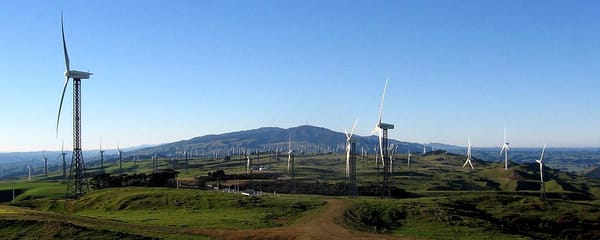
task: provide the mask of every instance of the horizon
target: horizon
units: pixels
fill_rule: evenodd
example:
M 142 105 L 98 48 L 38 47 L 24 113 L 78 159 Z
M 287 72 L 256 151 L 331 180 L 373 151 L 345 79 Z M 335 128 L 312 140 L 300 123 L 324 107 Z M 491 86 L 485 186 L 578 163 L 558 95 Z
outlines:
M 208 136 L 216 136 L 239 132 L 256 130 L 264 128 L 277 128 L 286 130 L 292 128 L 304 127 L 309 126 L 307 127 L 323 128 L 323 127 L 305 124 L 294 127 L 286 128 L 271 126 L 262 127 L 254 129 L 247 129 L 217 134 L 209 134 L 201 136 L 198 136 L 186 139 L 182 139 L 172 142 L 168 142 L 153 144 L 142 144 L 133 146 L 121 147 L 121 150 L 130 151 L 129 149 L 142 149 L 148 147 L 154 147 L 166 144 L 169 144 L 181 141 L 185 141 Z M 549 149 L 561 150 L 562 149 L 567 150 L 584 149 L 582 150 L 600 149 L 600 147 L 588 146 L 567 147 L 553 146 L 546 146 L 547 151 Z M 424 145 L 429 148 L 433 145 L 440 144 L 453 147 L 463 148 L 467 149 L 467 146 L 449 144 L 440 142 L 430 142 L 426 143 L 412 142 L 401 141 L 407 143 Z M 60 150 L 33 150 L 29 151 L 8 151 L 10 152 L 0 151 L 1 154 L 9 154 L 13 153 L 17 154 L 22 153 L 38 153 L 42 154 L 42 152 L 60 152 Z M 543 147 L 539 146 L 522 146 L 520 147 L 511 147 L 511 151 L 518 151 L 540 149 Z M 502 146 L 480 146 L 472 145 L 473 150 L 478 149 L 483 150 L 500 149 Z M 92 148 L 88 149 L 81 149 L 85 152 L 94 151 L 99 151 L 99 148 Z M 116 151 L 117 148 L 112 148 L 108 147 L 102 149 L 106 151 L 112 150 Z M 377 135 L 368 135 L 364 136 L 358 135 L 360 137 L 377 137 Z M 412 152 L 420 152 L 420 149 L 416 149 Z M 333 131 L 339 134 L 345 134 L 342 132 Z M 68 152 L 72 151 L 72 149 L 64 149 Z M 391 138 L 390 140 L 400 141 L 400 140 Z M 334 131 L 332 129 L 324 128 L 327 130 Z M 447 150 L 442 147 L 441 150 Z M 106 154 L 110 155 L 112 154 L 108 153 Z
M 383 122 L 396 124 L 389 137 L 404 142 L 445 144 L 465 146 L 469 135 L 475 147 L 494 147 L 502 144 L 503 129 L 507 128 L 511 148 L 534 148 L 546 144 L 555 148 L 600 148 L 600 110 L 596 89 L 600 89 L 600 66 L 599 45 L 594 41 L 600 37 L 600 18 L 595 11 L 600 4 L 592 1 L 573 4 L 557 1 L 543 3 L 511 1 L 501 3 L 472 1 L 454 2 L 372 2 L 316 1 L 288 2 L 266 1 L 255 2 L 189 1 L 173 2 L 65 1 L 53 2 L 20 1 L 4 3 L 0 13 L 0 24 L 6 36 L 2 45 L 3 85 L 0 91 L 4 114 L 0 131 L 0 152 L 26 152 L 59 149 L 64 140 L 65 149 L 72 149 L 72 84 L 67 89 L 57 139 L 55 126 L 65 68 L 60 29 L 60 14 L 64 13 L 65 34 L 72 69 L 95 73 L 82 83 L 82 149 L 114 148 L 167 143 L 203 136 L 271 126 L 287 128 L 305 124 L 342 132 L 359 117 L 356 134 L 368 137 L 376 122 L 385 79 L 390 78 L 383 113 Z

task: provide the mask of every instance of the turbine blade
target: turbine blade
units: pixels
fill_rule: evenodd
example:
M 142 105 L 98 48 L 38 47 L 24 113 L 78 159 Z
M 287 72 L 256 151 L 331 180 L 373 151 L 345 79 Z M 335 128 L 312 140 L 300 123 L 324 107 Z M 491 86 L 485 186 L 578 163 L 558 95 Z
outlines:
M 58 132 L 60 117 L 65 94 L 67 86 L 69 81 L 69 77 L 67 75 L 63 89 L 59 106 L 58 114 L 57 118 L 56 129 L 56 139 L 58 136 Z
M 386 78 L 386 82 L 385 83 L 383 92 L 382 97 L 381 103 L 379 111 L 378 120 L 378 124 L 380 124 L 381 123 L 383 107 L 384 106 L 384 102 L 385 94 L 386 92 L 389 79 L 389 78 L 390 77 Z
M 357 118 L 350 133 L 349 138 L 351 138 L 354 132 L 356 127 L 359 120 L 359 118 Z
M 346 128 L 344 130 L 347 140 L 348 141 L 349 141 L 351 136 L 349 135 Z
M 545 151 L 546 145 L 544 145 L 543 148 L 540 159 L 540 164 L 543 160 L 544 153 Z
M 69 75 L 67 74 L 70 74 L 70 63 L 68 55 L 66 43 L 64 31 L 63 16 L 62 12 L 61 14 L 61 27 L 63 46 L 64 54 L 66 67 L 66 71 L 67 78 Z

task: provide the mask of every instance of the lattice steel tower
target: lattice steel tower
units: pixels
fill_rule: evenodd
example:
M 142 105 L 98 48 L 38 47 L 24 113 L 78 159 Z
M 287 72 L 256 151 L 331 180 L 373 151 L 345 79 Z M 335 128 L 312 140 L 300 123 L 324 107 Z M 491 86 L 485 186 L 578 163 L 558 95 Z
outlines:
M 392 124 L 380 123 L 379 126 L 382 130 L 381 144 L 380 149 L 382 157 L 383 169 L 383 173 L 382 196 L 385 197 L 391 197 L 389 178 L 390 174 L 390 168 L 387 166 L 391 166 L 391 159 L 389 155 L 388 131 L 390 129 L 394 129 L 394 125 Z
M 67 198 L 77 198 L 86 193 L 89 188 L 87 184 L 85 173 L 85 166 L 81 146 L 81 79 L 75 78 L 73 81 L 73 99 L 74 103 L 73 108 L 73 149 L 72 160 L 69 175 L 67 186 Z
M 356 163 L 357 159 L 356 152 L 356 141 L 352 139 L 350 139 L 350 149 L 349 170 L 349 196 L 352 197 L 358 197 L 357 183 L 356 174 Z

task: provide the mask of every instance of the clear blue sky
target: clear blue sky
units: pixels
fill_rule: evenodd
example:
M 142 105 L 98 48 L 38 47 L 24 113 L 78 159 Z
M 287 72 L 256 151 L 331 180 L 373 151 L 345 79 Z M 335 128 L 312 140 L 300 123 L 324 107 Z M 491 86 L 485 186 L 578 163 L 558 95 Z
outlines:
M 60 12 L 65 13 L 65 27 L 72 69 L 94 72 L 92 78 L 83 82 L 83 149 L 97 148 L 101 140 L 106 148 L 169 142 L 204 135 L 251 129 L 265 126 L 292 127 L 307 123 L 340 131 L 351 126 L 359 116 L 357 135 L 370 135 L 375 124 L 385 76 L 390 78 L 383 119 L 397 127 L 389 133 L 392 138 L 416 142 L 440 142 L 463 146 L 470 135 L 474 146 L 500 146 L 504 127 L 508 128 L 510 145 L 518 147 L 557 146 L 600 146 L 600 1 L 473 1 L 4 1 L 0 2 L 0 51 L 1 101 L 0 151 L 57 150 L 64 139 L 66 148 L 71 148 L 72 88 L 66 97 L 59 137 L 55 138 L 55 123 L 65 70 L 60 33 Z

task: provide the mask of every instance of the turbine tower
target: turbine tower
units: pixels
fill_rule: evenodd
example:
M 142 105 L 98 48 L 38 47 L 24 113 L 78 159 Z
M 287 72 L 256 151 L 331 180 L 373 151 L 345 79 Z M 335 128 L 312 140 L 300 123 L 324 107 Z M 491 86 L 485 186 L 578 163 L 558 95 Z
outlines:
M 28 182 L 31 182 L 31 159 L 29 159 L 27 163 L 28 175 Z
M 295 176 L 294 167 L 294 158 L 293 151 L 294 151 L 291 147 L 291 138 L 289 139 L 288 154 L 288 172 L 291 176 L 291 180 L 290 193 L 295 194 L 296 192 Z
M 249 174 L 251 171 L 251 160 L 249 156 L 246 156 L 247 161 L 246 162 L 246 170 Z
M 102 170 L 103 168 L 104 156 L 104 152 L 106 151 L 102 150 L 101 146 L 102 146 L 100 142 L 99 152 L 100 158 L 100 166 Z
M 290 173 L 290 166 L 292 159 L 292 155 L 294 154 L 292 154 L 294 150 L 291 147 L 291 137 L 289 138 L 288 149 L 288 157 L 287 168 L 287 172 Z
M 540 167 L 540 178 L 541 190 L 540 188 L 541 194 L 541 199 L 544 200 L 546 199 L 546 194 L 544 181 L 543 174 L 543 158 L 546 145 L 544 145 L 541 154 L 540 159 L 535 161 L 538 163 Z
M 383 197 L 390 196 L 389 175 L 389 169 L 386 165 L 386 161 L 392 160 L 389 158 L 388 129 L 394 129 L 394 124 L 382 123 L 382 118 L 384 102 L 385 95 L 387 88 L 389 77 L 385 83 L 383 92 L 382 99 L 379 111 L 378 121 L 373 131 L 374 132 L 378 132 L 379 138 L 379 146 L 380 154 L 382 162 L 383 173 L 382 194 Z M 388 167 L 390 164 L 392 162 L 388 162 Z
M 119 170 L 122 172 L 123 171 L 122 166 L 122 153 L 123 153 L 120 149 L 118 144 L 117 147 L 117 151 L 119 162 Z
M 154 155 L 152 157 L 152 173 L 156 173 L 158 170 L 158 159 L 156 153 L 154 153 Z
M 352 137 L 354 131 L 359 119 L 357 118 L 349 135 L 345 128 L 346 140 L 346 156 L 347 154 L 346 163 L 346 176 L 349 181 L 349 188 L 348 193 L 350 197 L 357 197 L 358 193 L 356 179 L 356 141 Z
M 85 168 L 81 146 L 81 79 L 89 79 L 92 73 L 74 70 L 70 70 L 70 64 L 67 49 L 64 31 L 63 17 L 61 13 L 61 29 L 66 69 L 65 76 L 66 77 L 60 102 L 57 120 L 56 133 L 58 137 L 58 128 L 60 119 L 60 115 L 65 94 L 70 79 L 73 79 L 73 150 L 71 166 L 67 185 L 66 198 L 78 198 L 85 193 L 87 189 L 84 190 Z M 89 188 L 89 185 L 86 184 L 85 188 Z
M 411 162 L 411 153 L 409 148 L 407 156 L 407 164 L 409 168 L 410 175 L 411 179 L 413 175 L 412 171 Z
M 392 144 L 392 146 L 390 148 L 391 154 L 390 152 L 389 167 L 389 172 L 392 176 L 393 174 L 393 163 L 395 151 L 397 150 L 398 146 L 399 145 Z
M 43 152 L 43 156 L 44 168 L 44 172 L 45 178 L 48 178 L 48 166 L 47 161 L 48 163 L 48 158 L 46 157 L 45 152 Z
M 350 176 L 350 168 L 351 163 L 350 163 L 352 151 L 355 155 L 355 149 L 352 149 L 352 145 L 351 142 L 353 141 L 352 136 L 355 129 L 357 123 L 359 119 L 357 118 L 350 133 L 351 134 L 348 134 L 347 129 L 344 129 L 346 137 L 346 156 L 347 154 L 346 163 L 346 168 L 345 173 L 347 178 L 351 177 Z
M 508 158 L 509 144 L 511 144 L 507 142 L 506 135 L 506 128 L 504 128 L 504 139 L 502 147 L 500 151 L 500 154 L 501 156 L 504 151 L 505 161 L 505 170 L 509 169 L 508 168 Z
M 63 176 L 63 180 L 66 180 L 67 176 L 66 171 L 66 157 L 67 153 L 65 152 L 64 151 L 64 140 L 63 143 L 61 147 L 61 153 L 62 154 L 58 155 L 62 157 L 62 164 Z

